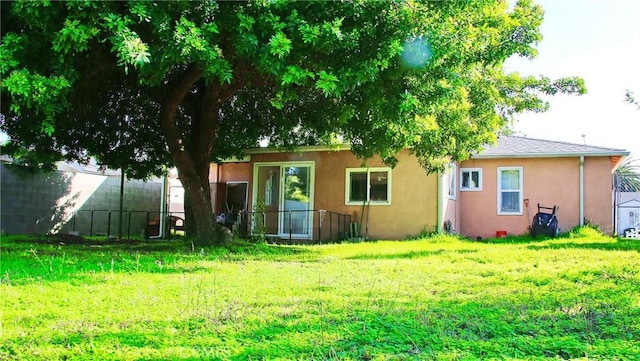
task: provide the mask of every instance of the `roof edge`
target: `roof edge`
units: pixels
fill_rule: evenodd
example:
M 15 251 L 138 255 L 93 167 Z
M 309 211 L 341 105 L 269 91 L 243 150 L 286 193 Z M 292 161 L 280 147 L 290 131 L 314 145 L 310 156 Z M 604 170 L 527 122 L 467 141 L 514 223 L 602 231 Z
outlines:
M 599 152 L 578 152 L 556 153 L 532 153 L 510 154 L 485 154 L 481 153 L 472 155 L 469 159 L 490 159 L 513 158 L 557 158 L 568 157 L 591 156 L 629 156 L 631 152 L 627 151 L 601 151 Z
M 248 155 L 255 154 L 283 153 L 290 152 L 303 152 L 326 151 L 338 151 L 351 150 L 351 144 L 338 144 L 336 145 L 323 145 L 301 146 L 297 146 L 292 149 L 275 147 L 253 148 L 245 149 L 244 153 Z

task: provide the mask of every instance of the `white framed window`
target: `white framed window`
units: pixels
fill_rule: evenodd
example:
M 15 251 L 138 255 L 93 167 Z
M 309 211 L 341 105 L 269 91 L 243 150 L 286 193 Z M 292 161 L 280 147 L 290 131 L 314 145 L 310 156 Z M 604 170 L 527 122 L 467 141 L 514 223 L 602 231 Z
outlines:
M 460 191 L 482 191 L 482 168 L 461 168 L 460 173 Z
M 629 225 L 635 227 L 636 227 L 640 226 L 640 211 L 629 211 Z
M 346 175 L 345 198 L 345 205 L 361 205 L 364 201 L 374 205 L 387 205 L 391 204 L 391 168 L 387 167 L 379 167 L 377 168 L 346 168 Z
M 522 215 L 523 207 L 523 167 L 498 167 L 497 172 L 498 181 L 497 184 L 497 210 L 499 215 Z
M 456 188 L 457 180 L 456 182 L 457 166 L 452 163 L 448 165 L 447 174 L 449 182 L 448 193 L 448 197 L 451 199 L 455 200 L 456 198 Z

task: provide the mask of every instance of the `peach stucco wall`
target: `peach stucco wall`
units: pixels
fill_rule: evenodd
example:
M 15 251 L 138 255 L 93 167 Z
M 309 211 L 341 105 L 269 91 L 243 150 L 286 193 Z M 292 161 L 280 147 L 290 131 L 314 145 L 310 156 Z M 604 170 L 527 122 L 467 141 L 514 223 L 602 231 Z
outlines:
M 480 237 L 495 237 L 497 231 L 505 231 L 510 235 L 526 234 L 533 218 L 538 210 L 538 203 L 546 207 L 559 206 L 557 213 L 560 231 L 567 231 L 580 224 L 580 157 L 575 157 L 561 158 L 482 159 L 474 159 L 463 162 L 459 168 L 482 168 L 482 191 L 458 191 L 460 213 L 460 233 L 471 238 Z M 584 172 L 584 215 L 591 223 L 599 226 L 606 232 L 610 232 L 612 221 L 611 162 L 610 157 L 585 157 Z M 523 211 L 521 215 L 498 215 L 497 184 L 497 167 L 519 166 L 523 168 Z
M 437 224 L 437 194 L 438 176 L 428 175 L 419 165 L 416 158 L 403 151 L 399 156 L 399 164 L 392 169 L 391 182 L 391 205 L 370 205 L 368 219 L 368 237 L 372 239 L 401 239 L 419 234 L 423 231 L 433 231 Z M 220 173 L 214 164 L 211 170 L 211 182 L 220 182 L 246 180 L 250 182 L 249 191 L 249 206 L 251 210 L 253 197 L 252 175 L 254 163 L 312 161 L 315 169 L 314 200 L 313 208 L 317 210 L 322 209 L 351 215 L 352 221 L 359 222 L 363 213 L 363 205 L 345 205 L 346 168 L 358 168 L 362 166 L 362 160 L 357 158 L 349 151 L 313 151 L 309 152 L 252 154 L 250 163 L 229 163 L 220 165 Z M 384 167 L 379 159 L 368 160 L 366 165 L 372 167 Z M 366 233 L 367 215 L 365 206 L 362 228 L 362 233 Z
M 590 157 L 585 159 L 585 165 L 584 169 L 585 175 L 585 212 L 584 216 L 585 220 L 600 227 L 602 231 L 608 234 L 613 234 L 613 194 L 612 171 L 612 162 L 610 157 Z
M 210 165 L 209 179 L 210 183 L 221 183 L 243 181 L 249 181 L 251 176 L 251 165 L 247 162 L 229 162 L 231 163 L 214 164 L 216 163 Z

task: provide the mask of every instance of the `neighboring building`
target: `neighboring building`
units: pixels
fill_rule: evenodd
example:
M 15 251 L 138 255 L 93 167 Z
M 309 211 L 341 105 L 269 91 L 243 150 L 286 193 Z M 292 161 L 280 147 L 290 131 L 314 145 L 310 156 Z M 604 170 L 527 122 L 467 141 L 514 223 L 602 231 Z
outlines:
M 45 173 L 26 173 L 17 166 L 11 166 L 11 160 L 4 158 L 0 164 L 0 232 L 7 234 L 23 234 L 36 235 L 50 233 L 63 233 L 76 231 L 84 235 L 117 234 L 119 226 L 119 214 L 121 187 L 121 176 L 119 171 L 103 169 L 94 164 L 84 165 L 73 163 L 57 162 L 57 171 Z M 162 183 L 158 178 L 146 182 L 135 180 L 125 180 L 124 185 L 123 231 L 126 235 L 137 236 L 145 231 L 148 218 L 158 217 L 161 203 Z
M 625 236 L 625 230 L 631 228 L 636 228 L 640 229 L 640 192 L 619 192 L 616 196 L 616 229 L 618 235 Z
M 263 148 L 246 150 L 246 159 L 211 165 L 212 200 L 216 213 L 242 209 L 263 212 L 261 223 L 268 235 L 281 238 L 318 239 L 324 210 L 350 216 L 350 221 L 358 225 L 360 235 L 375 239 L 404 239 L 424 232 L 450 230 L 472 238 L 496 237 L 497 232 L 515 235 L 527 233 L 538 206 L 558 206 L 559 227 L 563 232 L 586 222 L 599 226 L 605 233 L 613 233 L 613 198 L 612 173 L 622 157 L 629 155 L 628 151 L 511 136 L 499 138 L 497 143 L 458 165 L 453 165 L 443 174 L 428 174 L 420 167 L 416 158 L 407 151 L 400 153 L 398 165 L 393 169 L 384 165 L 379 159 L 367 160 L 366 165 L 352 154 L 349 147 L 300 147 L 294 153 Z

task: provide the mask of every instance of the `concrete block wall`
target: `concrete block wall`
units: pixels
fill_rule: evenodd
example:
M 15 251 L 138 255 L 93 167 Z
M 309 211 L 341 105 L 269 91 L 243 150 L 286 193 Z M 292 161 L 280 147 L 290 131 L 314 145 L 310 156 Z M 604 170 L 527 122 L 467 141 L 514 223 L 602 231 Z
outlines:
M 26 174 L 11 166 L 0 165 L 0 228 L 4 234 L 26 234 L 33 235 L 76 230 L 84 235 L 101 233 L 106 234 L 116 234 L 118 229 L 120 193 L 120 176 L 66 172 Z M 125 183 L 123 220 L 124 236 L 128 230 L 131 236 L 138 236 L 146 228 L 147 212 L 159 212 L 160 206 L 162 183 L 158 181 L 146 182 L 128 179 Z

